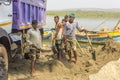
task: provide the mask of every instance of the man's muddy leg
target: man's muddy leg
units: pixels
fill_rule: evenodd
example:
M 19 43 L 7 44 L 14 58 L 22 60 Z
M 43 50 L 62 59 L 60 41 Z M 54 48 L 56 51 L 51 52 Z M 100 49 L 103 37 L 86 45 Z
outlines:
M 73 51 L 75 60 L 75 63 L 77 63 L 77 52 L 75 51 Z
M 35 60 L 32 60 L 31 63 L 31 76 L 35 76 Z
M 68 54 L 69 58 L 68 61 L 71 62 L 72 58 L 71 51 L 69 49 Z

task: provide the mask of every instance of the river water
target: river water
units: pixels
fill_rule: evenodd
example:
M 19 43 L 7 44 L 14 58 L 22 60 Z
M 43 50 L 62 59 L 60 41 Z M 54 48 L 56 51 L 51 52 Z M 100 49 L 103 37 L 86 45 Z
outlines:
M 112 30 L 117 23 L 119 19 L 120 18 L 76 18 L 75 20 L 79 22 L 79 25 L 84 27 L 85 29 L 89 30 L 93 30 L 97 31 L 102 29 L 103 28 L 109 28 L 107 29 Z M 55 17 L 51 16 L 47 16 L 46 19 L 46 23 L 45 28 L 53 28 L 54 26 L 54 19 L 53 18 Z M 61 19 L 64 17 L 60 17 L 60 22 L 61 20 Z

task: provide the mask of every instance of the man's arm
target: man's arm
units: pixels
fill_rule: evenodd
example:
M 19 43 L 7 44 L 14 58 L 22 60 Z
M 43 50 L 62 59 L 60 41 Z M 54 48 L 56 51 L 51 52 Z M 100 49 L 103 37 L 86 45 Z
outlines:
M 87 31 L 85 29 L 83 28 L 84 29 L 80 28 L 80 27 L 77 21 L 76 27 L 79 32 Z
M 64 26 L 63 31 L 63 39 L 65 43 L 66 41 L 66 34 L 67 30 L 66 32 L 66 26 Z
M 54 38 L 53 38 L 54 40 L 57 36 L 61 27 L 61 26 L 60 22 L 57 26 L 56 32 Z

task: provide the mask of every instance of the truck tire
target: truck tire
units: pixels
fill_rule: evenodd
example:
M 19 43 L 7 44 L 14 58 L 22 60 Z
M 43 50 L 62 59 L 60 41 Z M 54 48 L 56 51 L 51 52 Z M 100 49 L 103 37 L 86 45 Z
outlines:
M 8 80 L 8 58 L 6 48 L 4 46 L 0 44 L 0 80 Z

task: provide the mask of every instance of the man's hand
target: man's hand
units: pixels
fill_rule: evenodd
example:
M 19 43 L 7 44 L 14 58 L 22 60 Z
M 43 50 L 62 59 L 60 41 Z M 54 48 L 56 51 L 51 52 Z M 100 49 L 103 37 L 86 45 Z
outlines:
M 68 41 L 64 40 L 64 44 L 66 44 L 66 42 Z
M 53 38 L 52 40 L 52 44 L 53 46 L 55 42 L 55 38 Z
M 63 39 L 63 43 L 66 44 L 66 39 Z
M 34 47 L 36 45 L 32 44 L 30 45 Z
M 63 43 L 66 44 L 66 37 L 67 36 L 63 35 Z
M 82 30 L 86 33 L 88 32 L 86 29 Z
M 84 32 L 86 33 L 89 32 L 85 29 L 83 29 L 79 32 Z
M 36 47 L 33 43 L 31 46 L 35 48 L 36 48 Z
M 51 28 L 51 30 L 55 30 L 55 28 Z

